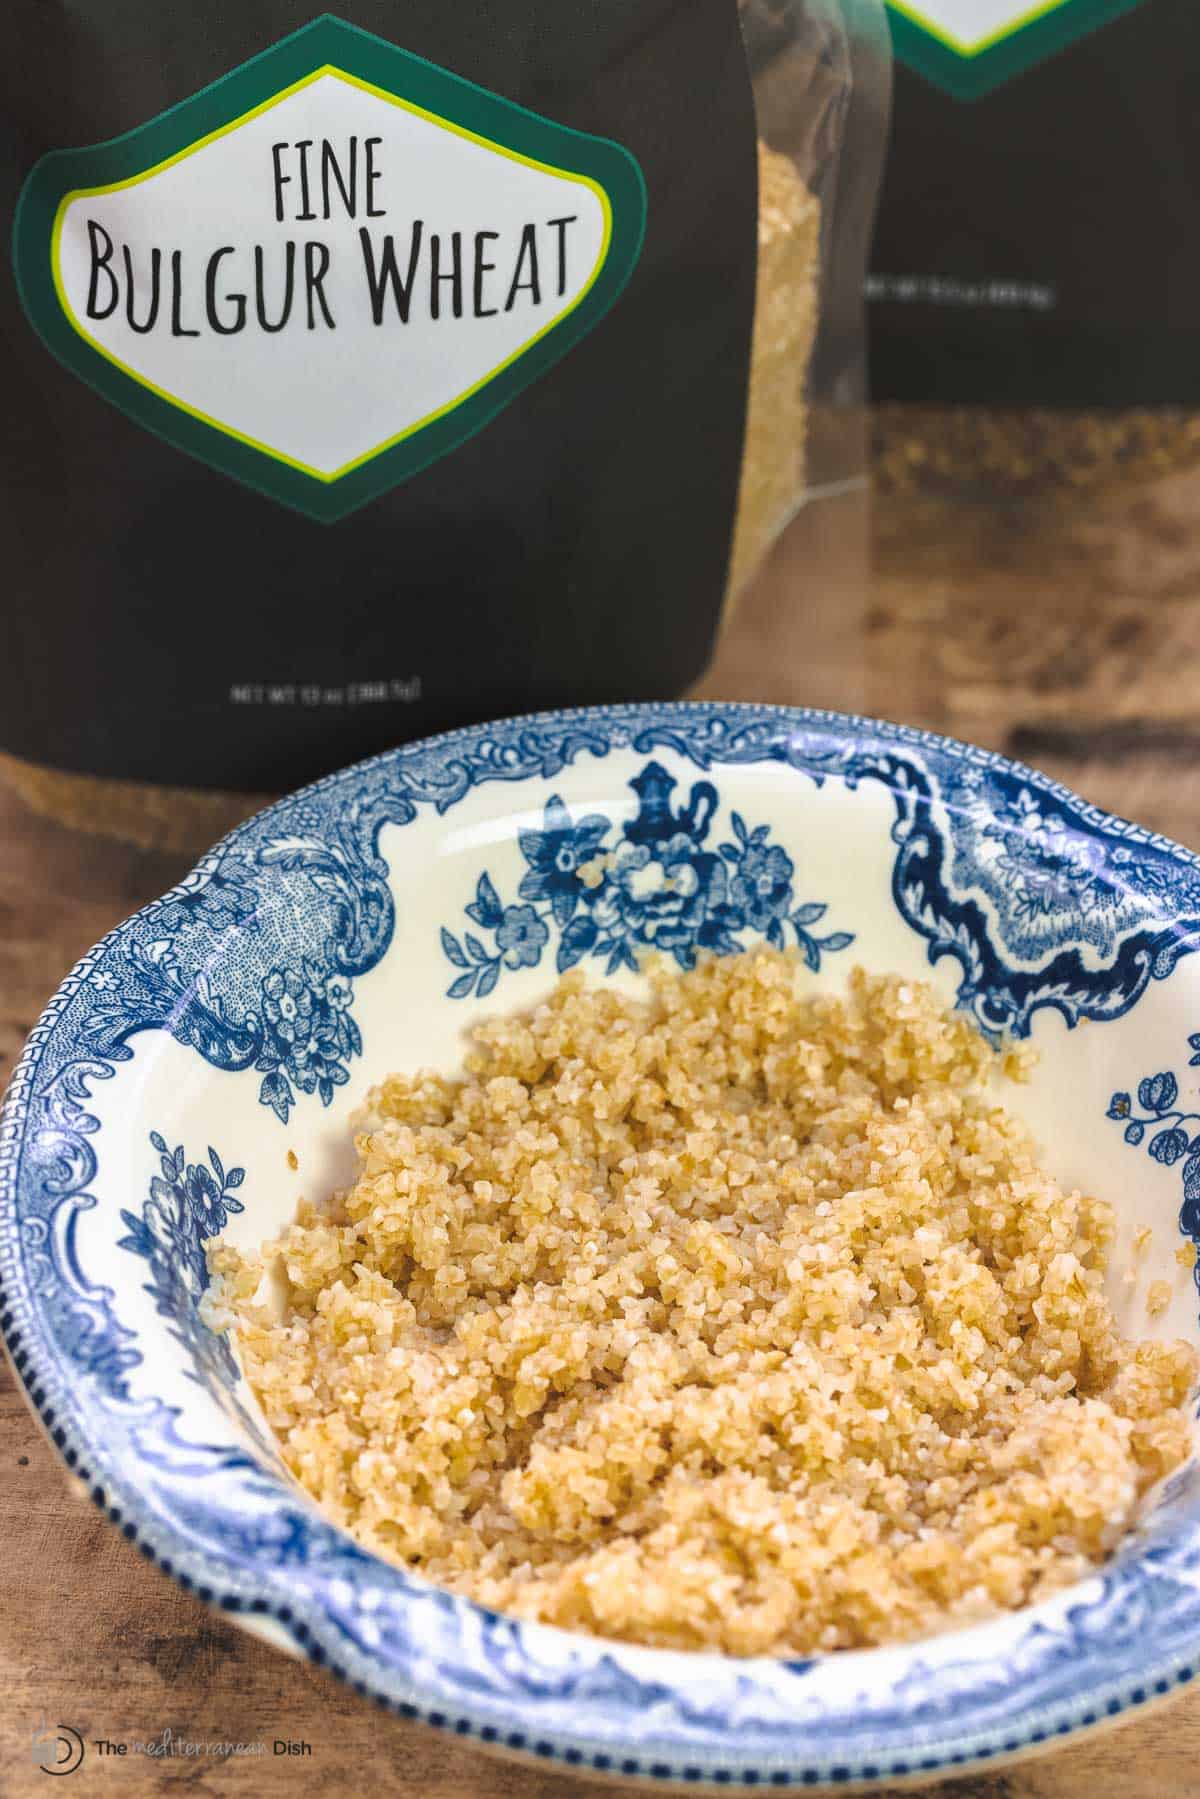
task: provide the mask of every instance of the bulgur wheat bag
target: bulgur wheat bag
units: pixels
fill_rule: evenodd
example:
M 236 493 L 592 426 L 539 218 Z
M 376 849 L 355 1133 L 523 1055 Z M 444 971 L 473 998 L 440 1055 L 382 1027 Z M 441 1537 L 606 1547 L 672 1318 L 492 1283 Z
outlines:
M 6 424 L 0 506 L 8 585 L 0 644 L 0 751 L 26 796 L 79 823 L 130 829 L 129 785 L 276 791 L 410 736 L 531 707 L 677 695 L 704 669 L 726 596 L 745 585 L 821 470 L 810 421 L 814 404 L 845 400 L 861 366 L 858 281 L 882 139 L 882 10 L 871 0 L 461 0 L 356 0 L 318 17 L 295 0 L 189 1 L 165 9 L 142 0 L 15 0 L 0 114 L 0 201 L 12 225 L 13 265 L 0 297 Z

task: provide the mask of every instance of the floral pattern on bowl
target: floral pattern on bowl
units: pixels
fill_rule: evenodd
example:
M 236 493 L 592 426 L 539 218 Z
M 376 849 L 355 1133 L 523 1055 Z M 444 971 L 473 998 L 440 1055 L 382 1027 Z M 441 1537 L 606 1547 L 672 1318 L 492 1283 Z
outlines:
M 446 991 L 449 998 L 488 997 L 505 968 L 536 967 L 555 938 L 554 967 L 561 975 L 588 957 L 601 962 L 607 975 L 637 969 L 639 956 L 652 950 L 666 953 L 685 969 L 693 967 L 700 951 L 729 955 L 747 947 L 742 934 L 753 931 L 781 950 L 791 941 L 800 947 L 809 968 L 819 973 L 822 955 L 848 949 L 854 935 L 838 930 L 820 938 L 812 932 L 829 908 L 820 902 L 795 903 L 793 861 L 764 824 L 750 830 L 736 809 L 730 816 L 732 838 L 714 850 L 704 848 L 719 795 L 710 781 L 695 784 L 686 810 L 673 812 L 669 799 L 676 780 L 658 763 L 650 760 L 628 784 L 638 796 L 638 811 L 617 836 L 608 817 L 595 813 L 576 820 L 556 793 L 548 801 L 542 830 L 519 832 L 520 850 L 529 868 L 518 886 L 518 902 L 504 906 L 487 871 L 481 874 L 465 916 L 495 939 L 492 953 L 468 930 L 461 941 L 443 926 L 440 943 L 449 962 L 462 972 Z

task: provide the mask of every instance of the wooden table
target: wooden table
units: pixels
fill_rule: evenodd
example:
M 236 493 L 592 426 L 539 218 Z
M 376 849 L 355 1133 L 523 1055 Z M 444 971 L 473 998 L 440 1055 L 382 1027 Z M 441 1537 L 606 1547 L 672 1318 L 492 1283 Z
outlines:
M 1002 511 L 877 501 L 868 566 L 864 503 L 852 498 L 827 503 L 801 520 L 766 581 L 735 618 L 705 693 L 842 706 L 943 729 L 1038 763 L 1100 803 L 1200 846 L 1200 472 L 1076 503 Z M 88 1754 L 70 1789 L 151 1794 L 181 1781 L 195 1795 L 274 1795 L 296 1786 L 327 1794 L 366 1789 L 426 1799 L 519 1794 L 525 1799 L 576 1799 L 600 1789 L 562 1774 L 504 1764 L 370 1707 L 312 1668 L 261 1647 L 189 1598 L 140 1558 L 89 1504 L 73 1496 L 0 1363 L 0 1795 L 44 1792 L 44 1777 L 30 1761 L 30 1732 L 41 1718 L 74 1726 L 86 1740 L 150 1738 L 168 1728 L 189 1740 L 307 1741 L 312 1755 L 153 1762 Z M 74 958 L 115 922 L 177 878 L 187 859 L 153 846 L 157 828 L 148 820 L 141 848 L 62 828 L 0 786 L 0 1082 L 43 1003 Z M 1177 1799 L 1200 1792 L 1200 1688 L 1153 1715 L 1053 1756 L 939 1788 L 946 1799 Z M 817 551 L 827 572 L 810 574 Z

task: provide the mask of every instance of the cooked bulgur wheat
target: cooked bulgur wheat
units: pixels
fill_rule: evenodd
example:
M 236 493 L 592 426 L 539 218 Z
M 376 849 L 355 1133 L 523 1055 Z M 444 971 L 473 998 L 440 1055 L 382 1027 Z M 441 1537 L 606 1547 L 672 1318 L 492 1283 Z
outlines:
M 1028 1603 L 1078 1578 L 1106 1557 L 1131 1522 L 1141 1493 L 1191 1451 L 1186 1404 L 1198 1361 L 1187 1344 L 1121 1341 L 1101 1281 L 1114 1226 L 1108 1206 L 1056 1184 L 990 1087 L 1024 1071 L 1015 1051 L 1001 1057 L 921 984 L 855 973 L 846 999 L 803 989 L 791 959 L 758 950 L 679 974 L 654 969 L 650 998 L 630 998 L 570 976 L 535 1011 L 479 1025 L 462 1079 L 393 1075 L 372 1093 L 358 1124 L 359 1179 L 324 1214 L 312 1208 L 258 1255 L 212 1244 L 209 1316 L 236 1329 L 242 1363 L 293 1473 L 324 1510 L 370 1549 L 493 1607 L 616 1638 L 736 1654 L 798 1653 L 903 1640 Z M 272 1265 L 287 1271 L 284 1316 L 255 1297 Z
M 1146 1306 L 1151 1316 L 1157 1316 L 1166 1310 L 1169 1305 L 1171 1297 L 1171 1286 L 1169 1282 L 1160 1279 L 1151 1283 L 1147 1291 Z

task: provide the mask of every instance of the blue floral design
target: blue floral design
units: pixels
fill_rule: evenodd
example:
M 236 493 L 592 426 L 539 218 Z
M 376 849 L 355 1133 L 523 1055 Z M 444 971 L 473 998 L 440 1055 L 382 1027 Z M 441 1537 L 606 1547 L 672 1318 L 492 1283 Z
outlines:
M 505 966 L 511 969 L 536 965 L 549 938 L 549 930 L 531 905 L 517 905 L 506 908 L 495 933 L 497 946 L 502 953 Z
M 795 865 L 779 845 L 768 846 L 764 843 L 750 845 L 741 859 L 739 871 L 731 883 L 730 894 L 732 903 L 743 911 L 752 927 L 765 932 L 786 915 L 792 897 L 791 882 Z
M 1146 1146 L 1147 1152 L 1157 1163 L 1170 1168 L 1182 1162 L 1183 1201 L 1179 1218 L 1180 1230 L 1200 1247 L 1200 1111 L 1190 1111 L 1177 1105 L 1179 1084 L 1175 1074 L 1166 1069 L 1140 1080 L 1135 1099 L 1128 1091 L 1114 1091 L 1105 1116 L 1124 1127 L 1124 1140 L 1135 1148 L 1143 1143 L 1149 1130 L 1153 1132 Z M 1194 1052 L 1188 1066 L 1200 1066 L 1200 1032 L 1187 1039 Z M 1193 1274 L 1200 1289 L 1200 1261 Z
M 980 835 L 1003 846 L 994 867 L 1010 881 L 1016 917 L 1048 917 L 1069 908 L 1085 916 L 1093 910 L 1115 905 L 1114 887 L 1105 879 L 1106 859 L 1102 845 L 1078 832 L 1059 815 L 1043 806 L 1026 786 L 993 808 L 991 820 Z
M 305 1095 L 317 1091 L 324 1105 L 330 1105 L 335 1088 L 349 1081 L 348 1058 L 361 1053 L 362 1037 L 349 1011 L 353 991 L 349 979 L 302 958 L 301 971 L 277 966 L 263 979 L 261 1024 L 253 1015 L 246 1023 L 259 1039 L 261 1047 L 254 1067 L 265 1076 L 260 1087 L 260 1100 L 271 1107 L 284 1123 L 296 1098 L 293 1086 Z
M 610 827 L 607 817 L 597 814 L 587 815 L 576 824 L 559 797 L 553 796 L 546 807 L 544 828 L 542 832 L 522 831 L 518 839 L 530 869 L 518 887 L 519 898 L 534 901 L 549 900 L 555 922 L 561 929 L 569 922 L 584 891 L 578 871 L 593 859 Z
M 517 889 L 521 904 L 503 906 L 491 876 L 482 873 L 466 916 L 495 940 L 492 949 L 470 930 L 460 939 L 446 927 L 441 930 L 442 950 L 459 973 L 448 990 L 449 998 L 488 997 L 504 969 L 537 967 L 554 931 L 559 935 L 554 964 L 561 974 L 587 957 L 602 961 L 610 975 L 622 967 L 637 969 L 639 952 L 655 950 L 671 955 L 682 969 L 692 968 L 701 949 L 727 955 L 745 947 L 738 933 L 754 931 L 782 949 L 789 929 L 811 969 L 819 971 L 822 956 L 848 948 L 854 936 L 842 930 L 818 937 L 813 930 L 828 910 L 821 902 L 794 903 L 795 864 L 781 845 L 770 843 L 767 825 L 750 829 L 737 811 L 731 815 L 732 838 L 714 852 L 703 847 L 717 807 L 717 791 L 709 781 L 695 784 L 686 807 L 676 811 L 670 802 L 675 780 L 659 762 L 651 761 L 629 782 L 638 796 L 638 814 L 615 839 L 611 820 L 595 812 L 575 820 L 558 794 L 549 797 L 542 830 L 520 831 L 519 846 L 528 868 Z
M 218 934 L 254 920 L 259 908 L 259 901 L 251 884 L 234 876 L 229 878 L 217 871 L 206 884 L 197 890 L 181 894 L 163 910 L 162 923 L 172 930 L 179 930 L 190 924 L 201 924 Z
M 226 1339 L 213 1333 L 200 1319 L 198 1304 L 208 1282 L 204 1241 L 222 1233 L 231 1215 L 244 1211 L 244 1205 L 235 1195 L 246 1177 L 243 1167 L 225 1168 L 216 1150 L 209 1146 L 207 1163 L 188 1164 L 182 1144 L 171 1150 L 158 1131 L 150 1133 L 150 1143 L 158 1153 L 160 1172 L 151 1180 L 150 1193 L 140 1216 L 123 1208 L 120 1216 L 128 1232 L 116 1245 L 146 1260 L 151 1276 L 144 1289 L 154 1299 L 156 1311 L 169 1321 L 170 1333 L 193 1358 L 192 1378 L 210 1377 L 227 1389 L 234 1386 L 239 1375 Z

